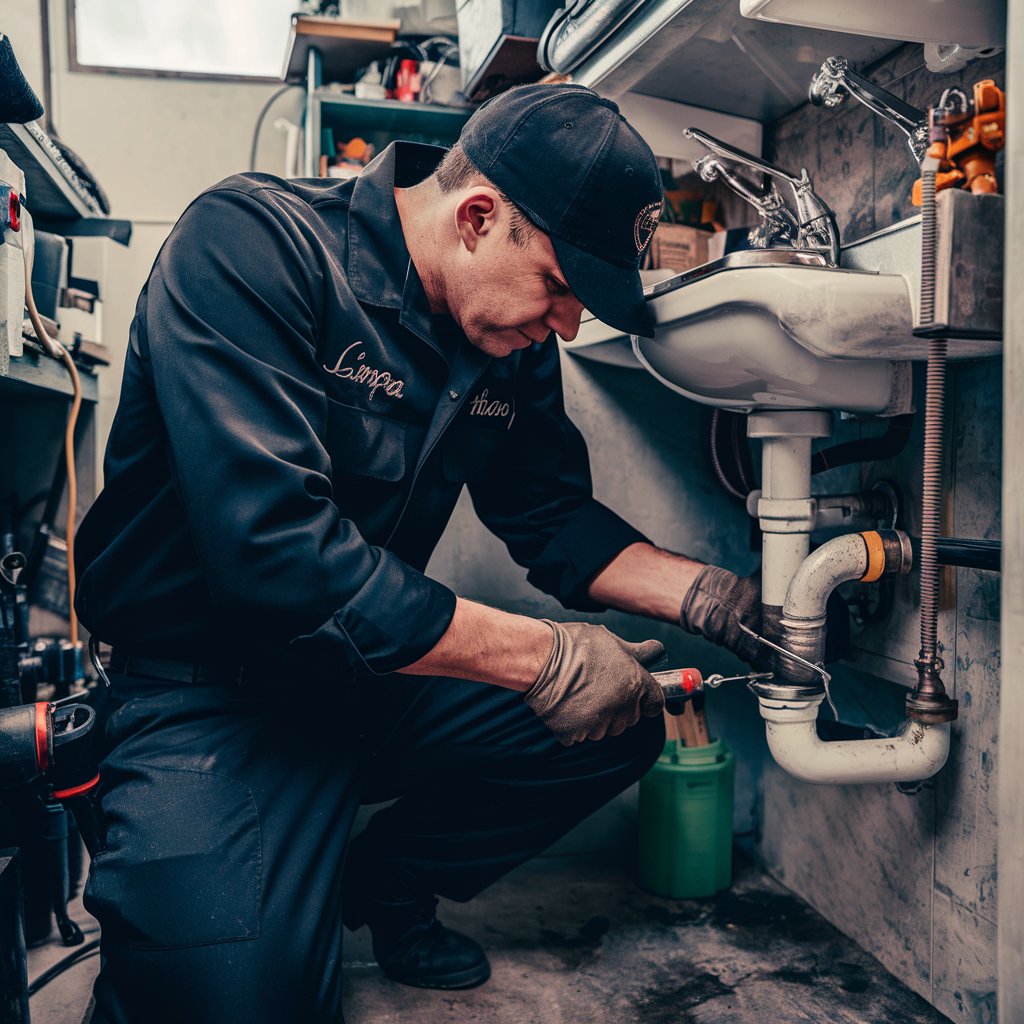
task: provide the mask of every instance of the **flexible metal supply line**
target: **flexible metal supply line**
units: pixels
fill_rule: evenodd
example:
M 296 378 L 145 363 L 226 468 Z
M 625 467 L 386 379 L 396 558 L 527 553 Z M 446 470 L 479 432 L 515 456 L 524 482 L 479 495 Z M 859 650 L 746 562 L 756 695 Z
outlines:
M 940 524 L 944 406 L 947 344 L 945 339 L 930 339 L 927 366 L 924 441 L 921 543 L 919 562 L 921 600 L 919 665 L 935 666 L 937 654 L 937 626 L 939 575 L 937 560 L 937 542 Z M 920 321 L 922 328 L 933 324 L 935 315 L 936 247 L 936 170 L 925 165 L 922 169 L 922 237 L 921 258 Z
M 918 684 L 907 700 L 908 714 L 919 722 L 933 723 L 948 722 L 956 717 L 958 703 L 947 696 L 941 677 L 942 662 L 937 653 L 937 623 L 940 574 L 937 557 L 937 545 L 940 523 L 947 340 L 929 339 L 926 385 L 920 572 L 921 609 L 920 620 L 921 649 L 917 659 Z M 935 321 L 936 243 L 936 176 L 938 161 L 929 148 L 922 163 L 922 228 L 920 330 L 924 333 Z
M 929 356 L 927 365 L 921 542 L 920 559 L 921 618 L 920 627 L 921 650 L 919 657 L 921 661 L 934 664 L 937 656 L 937 622 L 940 575 L 937 558 L 937 542 L 940 530 L 945 388 L 947 344 L 946 339 L 932 339 L 929 343 Z

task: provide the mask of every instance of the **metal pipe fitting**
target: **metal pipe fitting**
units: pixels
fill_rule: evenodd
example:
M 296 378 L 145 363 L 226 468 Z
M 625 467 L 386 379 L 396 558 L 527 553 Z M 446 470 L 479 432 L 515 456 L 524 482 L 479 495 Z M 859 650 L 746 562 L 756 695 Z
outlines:
M 853 580 L 872 582 L 885 575 L 908 574 L 913 562 L 910 538 L 901 530 L 884 530 L 844 535 L 827 542 L 806 558 L 790 583 L 784 604 L 780 627 L 783 646 L 806 661 L 819 665 L 824 661 L 826 609 L 829 596 L 841 583 Z M 778 667 L 786 679 L 794 683 L 813 683 L 819 678 L 811 669 L 781 654 Z

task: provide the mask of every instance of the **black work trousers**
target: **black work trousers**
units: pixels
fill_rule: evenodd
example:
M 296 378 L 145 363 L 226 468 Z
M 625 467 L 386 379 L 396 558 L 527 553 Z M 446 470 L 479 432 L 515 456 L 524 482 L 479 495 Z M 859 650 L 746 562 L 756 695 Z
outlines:
M 645 719 L 619 736 L 563 748 L 514 691 L 461 680 L 394 675 L 365 680 L 344 699 L 307 687 L 269 689 L 177 684 L 121 675 L 112 678 L 119 705 L 107 725 L 112 749 L 101 766 L 106 848 L 93 862 L 84 902 L 101 923 L 103 966 L 95 985 L 95 1024 L 336 1024 L 341 1021 L 342 922 L 346 897 L 373 889 L 391 893 L 436 894 L 462 902 L 543 849 L 642 775 L 657 757 L 665 740 L 661 718 Z M 348 837 L 359 804 L 395 799 L 348 846 Z

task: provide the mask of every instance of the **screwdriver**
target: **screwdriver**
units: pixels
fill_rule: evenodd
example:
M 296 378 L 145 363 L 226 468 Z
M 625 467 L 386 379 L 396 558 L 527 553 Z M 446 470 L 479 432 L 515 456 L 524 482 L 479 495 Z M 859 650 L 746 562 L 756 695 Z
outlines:
M 749 681 L 773 677 L 773 672 L 754 672 L 728 677 L 717 673 L 710 675 L 705 679 L 699 669 L 688 667 L 653 672 L 652 675 L 662 688 L 666 702 L 666 710 L 671 714 L 678 714 L 682 712 L 684 705 L 698 693 L 709 688 L 716 688 L 726 682 Z

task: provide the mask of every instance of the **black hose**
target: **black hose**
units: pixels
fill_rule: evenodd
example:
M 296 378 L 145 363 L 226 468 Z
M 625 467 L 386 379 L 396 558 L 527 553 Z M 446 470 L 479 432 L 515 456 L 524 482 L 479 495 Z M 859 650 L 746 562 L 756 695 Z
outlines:
M 936 545 L 936 555 L 938 564 L 959 567 L 972 568 L 991 571 L 1001 571 L 1001 541 L 948 537 L 938 537 Z
M 717 408 L 712 412 L 710 432 L 710 451 L 713 467 L 717 478 L 722 487 L 731 496 L 745 503 L 746 499 L 746 493 L 740 491 L 729 478 L 726 472 L 720 456 L 718 433 L 723 411 Z
M 41 974 L 28 986 L 27 994 L 30 998 L 51 981 L 79 962 L 99 952 L 100 939 L 94 939 L 81 946 L 72 953 L 57 962 Z
M 256 171 L 256 161 L 258 141 L 263 122 L 270 108 L 275 101 L 286 92 L 292 89 L 301 88 L 301 85 L 287 84 L 277 90 L 267 99 L 259 113 L 256 121 L 252 139 L 248 171 L 252 172 Z
M 812 457 L 810 474 L 814 475 L 833 468 L 859 462 L 878 461 L 895 457 L 901 453 L 906 445 L 912 430 L 915 416 L 912 412 L 892 417 L 885 433 L 877 437 L 861 439 L 837 444 L 816 453 Z
M 742 414 L 734 414 L 732 418 L 732 448 L 735 467 L 739 476 L 740 487 L 745 496 L 757 486 L 752 481 L 756 479 L 753 472 L 749 445 L 746 434 L 747 422 L 747 416 Z M 750 467 L 750 473 L 746 472 Z

